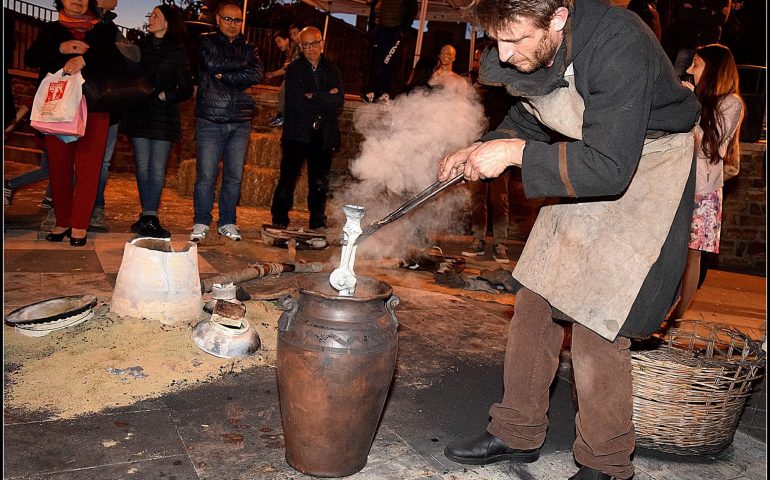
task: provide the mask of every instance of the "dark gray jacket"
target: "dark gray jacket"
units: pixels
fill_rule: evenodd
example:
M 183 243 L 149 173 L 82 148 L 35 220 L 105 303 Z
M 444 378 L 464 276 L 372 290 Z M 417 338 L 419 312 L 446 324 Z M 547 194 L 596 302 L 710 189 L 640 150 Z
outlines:
M 308 143 L 311 137 L 313 122 L 320 116 L 323 127 L 323 148 L 327 150 L 339 147 L 341 140 L 338 118 L 338 110 L 344 105 L 344 94 L 340 71 L 334 64 L 322 57 L 319 62 L 316 72 L 319 81 L 316 83 L 311 64 L 303 55 L 287 67 L 285 78 L 285 107 L 282 139 Z M 312 98 L 306 97 L 307 93 L 313 93 Z M 338 93 L 328 93 L 336 88 Z
M 263 75 L 263 66 L 256 47 L 249 44 L 241 34 L 231 42 L 221 32 L 215 32 L 201 36 L 200 53 L 200 75 L 196 103 L 198 117 L 217 123 L 238 123 L 251 121 L 254 110 L 254 99 L 244 90 L 262 81 Z M 222 74 L 221 80 L 216 78 L 216 74 Z

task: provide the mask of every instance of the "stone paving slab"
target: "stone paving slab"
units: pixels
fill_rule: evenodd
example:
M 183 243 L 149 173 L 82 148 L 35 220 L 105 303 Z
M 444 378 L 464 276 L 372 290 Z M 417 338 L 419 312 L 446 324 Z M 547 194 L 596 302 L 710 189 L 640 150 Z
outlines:
M 187 454 L 184 444 L 176 433 L 168 411 L 146 411 L 112 415 L 95 415 L 71 420 L 5 425 L 5 439 L 14 439 L 4 444 L 4 475 L 9 478 L 22 477 L 26 475 L 49 473 L 61 473 L 67 471 L 129 463 L 144 460 L 165 458 L 173 456 L 183 456 Z

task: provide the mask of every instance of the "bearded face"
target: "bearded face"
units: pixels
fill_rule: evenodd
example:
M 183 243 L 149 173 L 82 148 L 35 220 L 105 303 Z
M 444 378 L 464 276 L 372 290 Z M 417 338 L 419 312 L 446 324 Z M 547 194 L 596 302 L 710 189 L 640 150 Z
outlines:
M 496 31 L 490 33 L 492 37 L 496 39 L 499 52 L 499 57 L 501 61 L 509 64 L 523 73 L 531 73 L 541 68 L 551 66 L 562 39 L 562 31 L 549 28 L 545 29 L 536 26 L 533 21 L 527 18 L 521 17 L 509 22 Z

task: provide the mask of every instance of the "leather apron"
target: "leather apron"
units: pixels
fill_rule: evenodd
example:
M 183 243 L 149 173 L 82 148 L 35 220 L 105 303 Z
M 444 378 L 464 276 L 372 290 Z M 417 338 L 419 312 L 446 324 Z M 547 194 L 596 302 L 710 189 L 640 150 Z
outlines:
M 650 269 L 659 256 L 670 229 L 687 181 L 692 164 L 693 138 L 690 132 L 646 140 L 638 167 L 626 191 L 618 198 L 608 201 L 589 201 L 546 206 L 541 209 L 521 256 L 513 272 L 513 277 L 524 286 L 545 298 L 552 306 L 608 340 L 613 341 L 623 325 Z M 525 108 L 549 128 L 575 140 L 582 140 L 584 102 L 575 87 L 573 64 L 564 73 L 569 86 L 540 97 L 523 98 Z

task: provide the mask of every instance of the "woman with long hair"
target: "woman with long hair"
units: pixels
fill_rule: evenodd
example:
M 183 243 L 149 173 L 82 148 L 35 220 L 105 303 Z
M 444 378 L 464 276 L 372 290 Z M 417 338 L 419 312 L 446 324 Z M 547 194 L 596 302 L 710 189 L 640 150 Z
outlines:
M 167 160 L 173 144 L 179 140 L 181 129 L 179 104 L 193 96 L 193 82 L 185 46 L 186 32 L 182 14 L 177 6 L 162 4 L 153 9 L 148 20 L 148 35 L 140 42 L 141 54 L 141 67 L 154 87 L 152 98 L 139 108 L 126 112 L 124 116 L 124 128 L 132 142 L 136 164 L 136 177 L 142 212 L 139 220 L 130 227 L 132 231 L 142 236 L 161 238 L 170 238 L 170 233 L 162 227 L 158 218 L 158 210 L 165 181 Z
M 740 125 L 744 115 L 745 107 L 740 96 L 738 71 L 730 50 L 719 43 L 698 47 L 687 73 L 693 75 L 694 83 L 682 82 L 689 88 L 693 89 L 701 105 L 701 116 L 698 124 L 695 128 L 696 184 L 695 204 L 691 229 L 688 256 L 681 284 L 681 298 L 670 318 L 681 318 L 689 307 L 698 285 L 701 258 L 704 252 L 718 253 L 721 233 L 722 189 L 724 182 L 738 173 L 740 159 L 739 142 Z
M 66 237 L 70 237 L 70 245 L 79 247 L 86 244 L 86 235 L 95 201 L 109 126 L 109 113 L 96 111 L 87 101 L 88 113 L 84 135 L 76 140 L 68 142 L 56 135 L 45 135 L 44 141 L 49 163 L 49 175 L 56 219 L 55 227 L 46 237 L 47 241 L 60 242 Z M 66 75 L 81 72 L 87 83 L 91 76 L 120 75 L 125 67 L 122 56 L 115 43 L 117 28 L 112 22 L 102 22 L 96 14 L 96 0 L 56 0 L 55 5 L 58 11 L 58 20 L 44 24 L 35 40 L 25 53 L 25 64 L 39 69 L 39 82 L 49 73 L 55 73 L 62 68 Z

